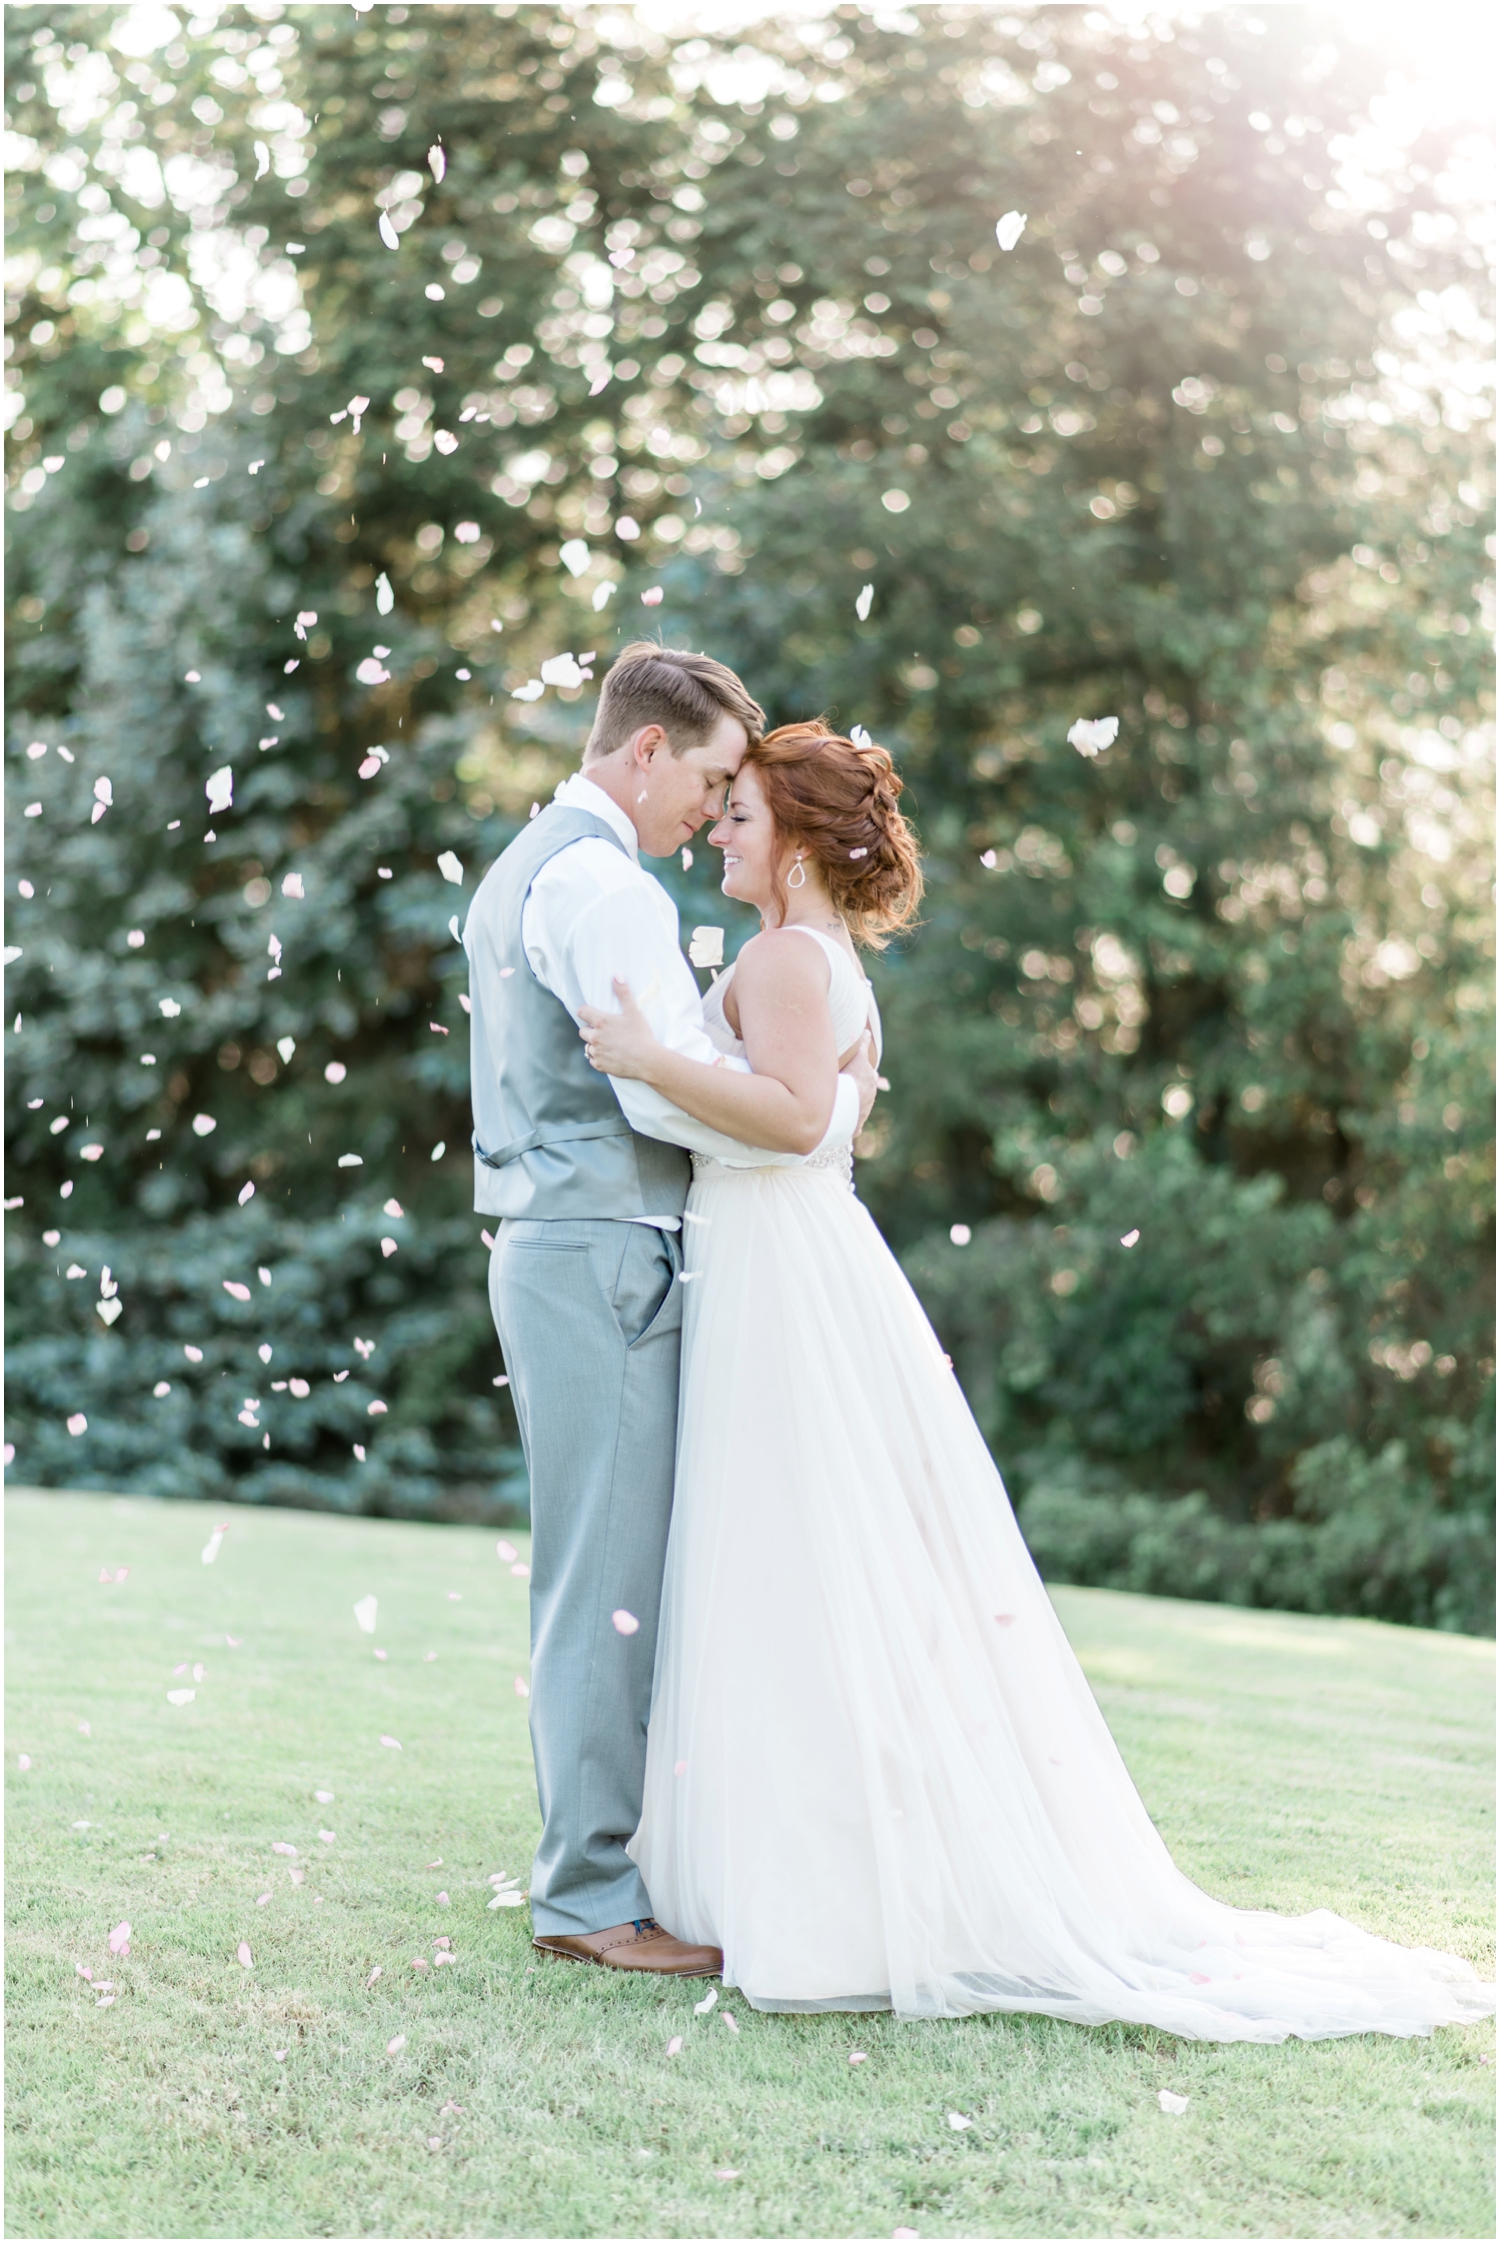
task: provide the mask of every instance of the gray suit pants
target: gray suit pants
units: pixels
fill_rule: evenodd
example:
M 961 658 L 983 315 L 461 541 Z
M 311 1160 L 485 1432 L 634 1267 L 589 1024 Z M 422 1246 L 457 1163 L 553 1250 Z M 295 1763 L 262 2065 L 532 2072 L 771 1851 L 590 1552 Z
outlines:
M 650 1898 L 624 1846 L 639 1822 L 660 1599 L 672 1498 L 682 1305 L 680 1236 L 632 1221 L 565 1219 L 503 1221 L 490 1265 L 490 1301 L 510 1378 L 530 1480 L 532 1529 L 530 1725 L 543 1829 L 531 1879 L 532 1920 L 538 1932 L 577 1935 L 650 1915 Z M 618 1610 L 635 1617 L 638 1630 L 622 1634 L 612 1620 Z

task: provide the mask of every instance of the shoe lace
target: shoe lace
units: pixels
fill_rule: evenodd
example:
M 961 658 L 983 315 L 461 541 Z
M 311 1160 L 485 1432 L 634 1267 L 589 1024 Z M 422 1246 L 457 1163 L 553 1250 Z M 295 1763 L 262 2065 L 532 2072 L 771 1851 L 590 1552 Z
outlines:
M 658 1922 L 653 1918 L 649 1917 L 633 1920 L 634 1929 L 638 1935 L 650 1933 L 660 1933 L 661 1928 Z

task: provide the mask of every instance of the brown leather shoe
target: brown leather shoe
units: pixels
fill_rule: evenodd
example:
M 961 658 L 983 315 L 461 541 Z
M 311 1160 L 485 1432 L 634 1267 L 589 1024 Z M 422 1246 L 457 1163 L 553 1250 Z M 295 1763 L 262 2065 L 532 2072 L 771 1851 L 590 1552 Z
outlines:
M 720 1977 L 723 1966 L 722 1952 L 717 1948 L 684 1943 L 663 1930 L 654 1919 L 645 1918 L 589 1934 L 536 1936 L 532 1943 L 535 1951 L 621 1970 L 691 1977 Z

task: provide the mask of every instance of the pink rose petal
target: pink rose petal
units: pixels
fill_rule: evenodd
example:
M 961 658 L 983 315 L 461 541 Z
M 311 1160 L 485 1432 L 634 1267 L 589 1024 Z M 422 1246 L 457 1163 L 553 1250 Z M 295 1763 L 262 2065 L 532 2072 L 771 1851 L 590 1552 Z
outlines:
M 252 1950 L 247 1942 L 241 1940 L 236 1951 L 238 1960 L 243 1968 L 248 1969 L 253 1968 L 253 1961 Z
M 618 1608 L 612 1614 L 612 1621 L 615 1628 L 622 1636 L 630 1636 L 639 1631 L 640 1621 L 626 1609 Z

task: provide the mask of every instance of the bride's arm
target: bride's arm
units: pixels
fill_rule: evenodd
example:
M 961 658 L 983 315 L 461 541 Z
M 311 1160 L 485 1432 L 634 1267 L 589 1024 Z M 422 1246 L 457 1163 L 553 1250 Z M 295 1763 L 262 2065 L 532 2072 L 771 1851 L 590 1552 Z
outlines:
M 772 1150 L 805 1154 L 817 1149 L 827 1132 L 836 1094 L 839 1061 L 827 999 L 830 966 L 818 947 L 796 939 L 788 929 L 757 935 L 738 955 L 734 983 L 742 1042 L 754 1073 L 747 1075 L 680 1057 L 658 1041 L 625 984 L 614 984 L 624 1009 L 611 1015 L 586 1007 L 579 1013 L 592 1063 L 604 1073 L 644 1080 L 682 1110 L 731 1137 Z

